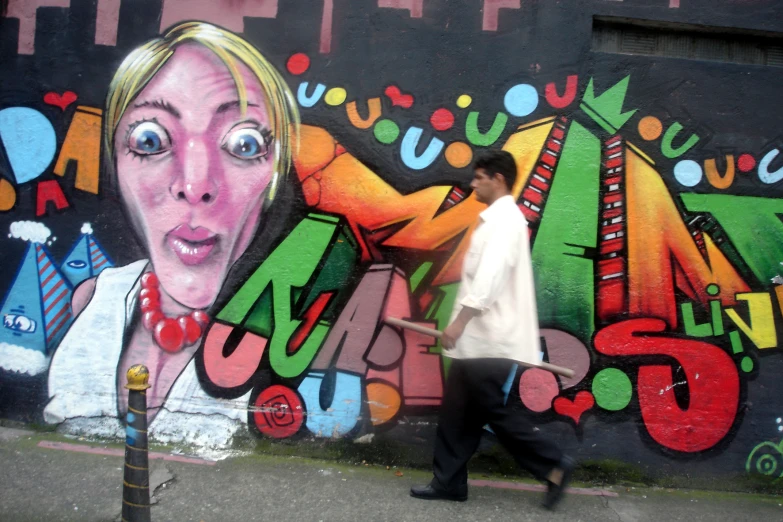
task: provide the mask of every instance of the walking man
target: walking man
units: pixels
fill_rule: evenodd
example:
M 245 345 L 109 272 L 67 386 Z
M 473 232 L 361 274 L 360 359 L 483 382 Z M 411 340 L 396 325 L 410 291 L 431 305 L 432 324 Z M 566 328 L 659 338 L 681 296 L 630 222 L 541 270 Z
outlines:
M 488 151 L 475 160 L 472 187 L 478 201 L 489 205 L 481 214 L 464 259 L 461 284 L 450 323 L 443 332 L 441 342 L 451 362 L 441 409 L 434 450 L 434 477 L 428 485 L 411 487 L 411 496 L 424 499 L 467 500 L 467 463 L 478 447 L 484 426 L 488 423 L 502 444 L 513 456 L 518 464 L 549 485 L 543 506 L 552 510 L 562 497 L 576 465 L 554 443 L 538 434 L 526 418 L 521 404 L 507 404 L 507 392 L 517 361 L 539 363 L 541 359 L 539 334 L 527 223 L 511 195 L 511 190 L 516 180 L 517 170 L 513 156 L 505 151 Z

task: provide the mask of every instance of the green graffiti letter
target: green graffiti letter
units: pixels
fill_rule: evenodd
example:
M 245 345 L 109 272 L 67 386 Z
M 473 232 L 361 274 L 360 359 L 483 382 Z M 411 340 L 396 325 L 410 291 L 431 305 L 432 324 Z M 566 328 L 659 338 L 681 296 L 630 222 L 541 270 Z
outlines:
M 304 321 L 295 318 L 306 306 L 293 306 L 294 301 L 309 305 L 314 299 L 313 295 L 330 288 L 338 292 L 343 287 L 354 261 L 346 258 L 344 249 L 333 246 L 349 243 L 341 232 L 337 218 L 312 214 L 301 222 L 252 275 L 218 315 L 217 319 L 237 324 L 244 323 L 244 327 L 257 334 L 271 337 L 269 345 L 270 363 L 274 371 L 280 376 L 290 378 L 301 374 L 309 365 L 328 332 L 329 326 L 321 322 L 317 323 L 299 348 L 292 354 L 287 353 L 289 340 Z M 332 272 L 328 267 L 335 253 L 339 260 L 340 277 L 324 276 L 325 272 Z M 314 274 L 325 257 L 324 269 L 314 278 Z M 311 280 L 309 291 L 303 296 L 303 291 Z M 271 283 L 271 295 L 267 289 Z
M 600 207 L 598 190 L 601 153 L 601 141 L 575 121 L 570 128 L 554 178 L 546 206 L 546 210 L 537 233 L 532 253 L 539 315 L 542 325 L 572 333 L 584 343 L 589 345 L 594 327 L 595 303 L 594 274 L 593 261 L 587 255 L 586 251 L 597 247 L 598 212 Z
M 719 223 L 743 260 L 760 282 L 767 283 L 782 271 L 779 262 L 783 261 L 783 224 L 779 216 L 783 213 L 783 200 L 776 198 L 767 198 L 744 196 L 735 196 L 723 194 L 681 194 L 680 196 L 688 211 L 710 213 Z

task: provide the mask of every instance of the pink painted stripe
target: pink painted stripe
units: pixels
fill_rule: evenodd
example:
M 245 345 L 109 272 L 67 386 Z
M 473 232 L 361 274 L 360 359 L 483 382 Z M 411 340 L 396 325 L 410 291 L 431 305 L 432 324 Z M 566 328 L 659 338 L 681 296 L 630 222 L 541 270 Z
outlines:
M 100 455 L 104 455 L 122 457 L 125 455 L 125 450 L 113 448 L 102 448 L 90 446 L 49 441 L 40 441 L 38 446 L 43 448 L 70 451 Z M 170 461 L 214 466 L 217 462 L 193 458 L 186 457 L 156 452 L 148 452 L 149 459 L 160 459 Z
M 321 54 L 328 54 L 331 50 L 332 35 L 333 15 L 333 0 L 324 0 L 323 5 L 323 10 L 321 26 L 320 43 L 319 50 Z
M 468 482 L 469 485 L 479 487 L 492 487 L 502 489 L 508 489 L 526 491 L 542 492 L 546 491 L 546 487 L 542 485 L 511 482 L 483 480 L 476 480 L 470 479 Z M 568 488 L 566 493 L 573 494 L 593 496 L 619 497 L 618 493 L 606 490 L 590 488 Z

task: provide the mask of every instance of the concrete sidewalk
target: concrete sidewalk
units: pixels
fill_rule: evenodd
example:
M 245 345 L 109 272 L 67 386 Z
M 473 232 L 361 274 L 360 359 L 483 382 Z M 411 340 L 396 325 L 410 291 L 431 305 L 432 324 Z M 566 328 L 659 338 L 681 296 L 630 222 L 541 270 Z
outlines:
M 409 486 L 429 480 L 429 473 L 366 465 L 352 466 L 294 457 L 242 456 L 215 462 L 156 452 L 150 459 L 153 521 L 243 521 L 247 520 L 294 521 L 493 521 L 711 521 L 783 521 L 783 497 L 676 490 L 611 488 L 607 489 L 575 488 L 554 514 L 539 507 L 542 495 L 533 484 L 474 477 L 468 502 L 421 501 L 408 496 Z M 0 428 L 0 518 L 4 521 L 119 521 L 121 509 L 123 466 L 122 447 L 67 441 L 58 435 Z

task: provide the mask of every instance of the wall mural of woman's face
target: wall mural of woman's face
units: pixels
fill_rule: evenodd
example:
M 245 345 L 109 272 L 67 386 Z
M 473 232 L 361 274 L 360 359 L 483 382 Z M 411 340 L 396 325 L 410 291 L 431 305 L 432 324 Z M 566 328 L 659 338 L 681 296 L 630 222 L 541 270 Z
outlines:
M 274 174 L 274 141 L 261 85 L 246 66 L 238 63 L 247 91 L 248 110 L 242 116 L 235 83 L 226 66 L 210 51 L 196 43 L 181 46 L 130 105 L 120 121 L 115 137 L 116 169 L 122 197 L 135 226 L 142 237 L 163 290 L 180 303 L 191 308 L 206 308 L 213 303 L 230 267 L 246 249 L 257 228 L 262 208 L 264 193 Z

